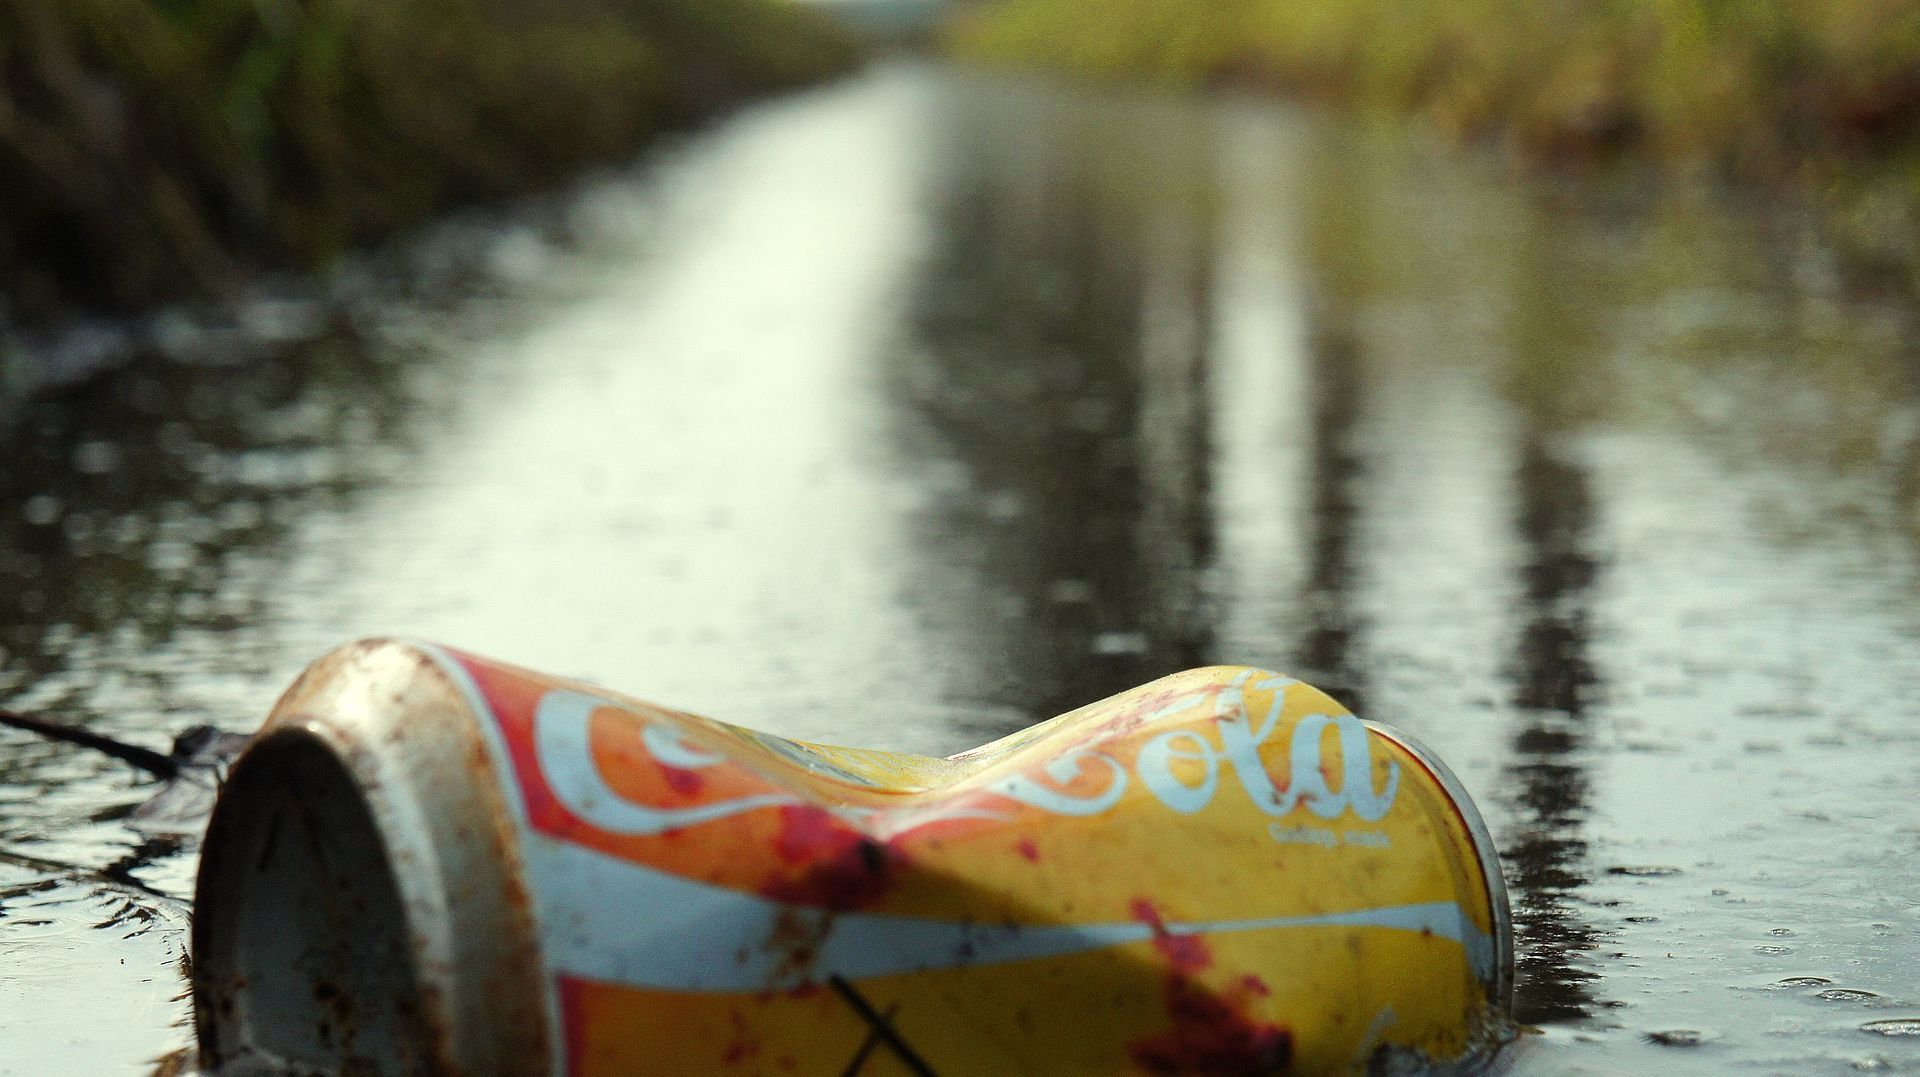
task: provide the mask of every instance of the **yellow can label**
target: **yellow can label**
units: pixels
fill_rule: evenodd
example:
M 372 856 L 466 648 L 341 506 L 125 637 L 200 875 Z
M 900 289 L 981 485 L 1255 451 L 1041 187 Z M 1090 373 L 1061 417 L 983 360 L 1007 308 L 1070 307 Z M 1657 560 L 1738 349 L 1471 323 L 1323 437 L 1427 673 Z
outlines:
M 794 742 L 453 652 L 436 651 L 443 666 L 465 688 L 514 807 L 522 869 L 536 906 L 564 1073 L 1258 1073 L 1360 1069 L 1384 1050 L 1450 1062 L 1478 1048 L 1494 1007 L 1498 906 L 1461 810 L 1422 760 L 1306 684 L 1254 668 L 1215 667 L 1173 675 L 947 760 Z

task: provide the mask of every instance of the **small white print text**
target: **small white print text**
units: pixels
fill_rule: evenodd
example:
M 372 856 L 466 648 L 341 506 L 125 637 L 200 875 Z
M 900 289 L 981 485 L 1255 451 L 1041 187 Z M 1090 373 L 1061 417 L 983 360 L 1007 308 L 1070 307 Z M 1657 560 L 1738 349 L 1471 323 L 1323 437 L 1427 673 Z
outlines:
M 1391 838 L 1386 832 L 1378 830 L 1349 830 L 1336 832 L 1332 828 L 1308 825 L 1286 826 L 1276 822 L 1268 824 L 1268 833 L 1275 841 L 1283 844 L 1314 845 L 1326 848 L 1334 848 L 1342 845 L 1378 848 L 1391 848 Z

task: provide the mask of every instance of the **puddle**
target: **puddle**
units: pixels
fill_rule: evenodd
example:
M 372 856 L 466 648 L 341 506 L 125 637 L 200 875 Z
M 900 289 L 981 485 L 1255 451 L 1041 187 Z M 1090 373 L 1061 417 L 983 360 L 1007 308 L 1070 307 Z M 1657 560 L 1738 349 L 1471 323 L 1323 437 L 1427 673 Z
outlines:
M 1550 1072 L 1653 1072 L 1671 1064 L 1756 1071 L 1918 1067 L 1919 832 L 1912 819 L 1920 708 L 1915 536 L 1920 430 L 1911 311 L 1855 295 L 1793 220 L 1679 191 L 1653 202 L 1576 186 L 1522 185 L 1393 131 L 1340 127 L 1261 103 L 1082 94 L 913 66 L 750 111 L 494 236 L 478 269 L 350 281 L 335 304 L 238 360 L 232 334 L 179 322 L 122 365 L 12 407 L 0 447 L 0 705 L 51 714 L 162 752 L 189 725 L 247 728 L 307 660 L 343 640 L 380 632 L 433 638 L 791 736 L 946 754 L 1180 667 L 1226 660 L 1288 669 L 1435 747 L 1480 802 L 1504 851 L 1519 932 L 1519 1016 L 1544 1028 L 1524 1056 Z M 155 788 L 124 765 L 0 729 L 0 1074 L 135 1073 L 190 1036 L 179 971 L 194 846 L 128 824 Z

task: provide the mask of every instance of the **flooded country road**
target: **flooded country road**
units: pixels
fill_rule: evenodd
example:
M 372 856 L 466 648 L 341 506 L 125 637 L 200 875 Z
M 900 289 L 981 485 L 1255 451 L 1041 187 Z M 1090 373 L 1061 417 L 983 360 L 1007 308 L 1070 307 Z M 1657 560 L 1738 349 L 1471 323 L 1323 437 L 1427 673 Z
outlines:
M 745 112 L 553 204 L 428 236 L 406 257 L 344 273 L 327 300 L 261 297 L 227 325 L 174 316 L 96 347 L 125 361 L 6 405 L 0 431 L 0 706 L 45 713 L 157 749 L 196 722 L 248 730 L 304 664 L 338 642 L 379 633 L 429 638 L 790 736 L 945 755 L 1182 667 L 1226 661 L 1282 668 L 1423 739 L 1458 771 L 1495 829 L 1516 908 L 1519 1017 L 1543 1030 L 1512 1056 L 1517 1072 L 1920 1072 L 1920 337 L 1909 302 L 1852 288 L 1801 225 L 1683 189 L 1650 199 L 1581 183 L 1523 183 L 1401 132 L 1340 124 L 1267 103 L 1079 91 L 901 64 Z M 139 1073 L 191 1037 L 182 968 L 194 859 L 192 823 L 128 814 L 155 791 L 124 764 L 0 729 L 0 1075 Z

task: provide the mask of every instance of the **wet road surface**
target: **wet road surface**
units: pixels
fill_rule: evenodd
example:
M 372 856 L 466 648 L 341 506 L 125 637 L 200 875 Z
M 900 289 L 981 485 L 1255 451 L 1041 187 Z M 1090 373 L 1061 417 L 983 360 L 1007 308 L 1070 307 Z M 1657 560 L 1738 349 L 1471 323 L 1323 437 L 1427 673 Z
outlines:
M 1857 288 L 1793 219 L 1681 191 L 1655 199 L 1588 183 L 1521 183 L 1401 132 L 1332 124 L 1264 103 L 1088 94 L 904 65 L 745 113 L 552 204 L 462 223 L 343 274 L 325 298 L 262 295 L 228 325 L 177 317 L 68 348 L 63 368 L 125 353 L 110 369 L 10 401 L 0 415 L 0 705 L 55 715 L 159 750 L 188 725 L 252 726 L 305 662 L 340 641 L 380 632 L 430 638 L 791 736 L 945 754 L 1181 667 L 1218 661 L 1280 667 L 1425 740 L 1462 775 L 1500 840 L 1520 928 L 1519 1016 L 1542 1027 L 1515 1061 L 1543 1072 L 1920 1072 L 1920 558 L 1920 337 L 1905 303 Z M 181 972 L 193 841 L 128 813 L 154 791 L 123 764 L 0 729 L 0 1074 L 131 1073 L 190 1037 Z

